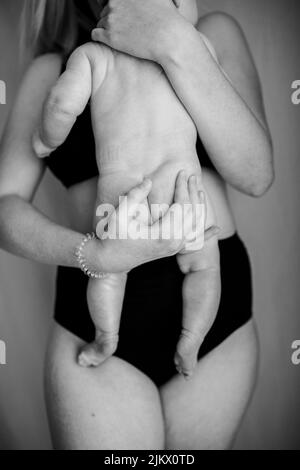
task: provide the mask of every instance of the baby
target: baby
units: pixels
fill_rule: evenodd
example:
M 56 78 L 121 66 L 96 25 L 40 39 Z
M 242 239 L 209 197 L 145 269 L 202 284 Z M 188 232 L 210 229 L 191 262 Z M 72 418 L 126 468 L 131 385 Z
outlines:
M 90 99 L 92 120 L 96 147 L 96 156 L 99 172 L 96 208 L 104 204 L 119 205 L 119 196 L 126 193 L 147 177 L 152 181 L 152 188 L 145 205 L 153 222 L 163 216 L 158 208 L 172 205 L 178 172 L 184 169 L 187 182 L 191 175 L 197 175 L 198 189 L 205 195 L 206 207 L 205 230 L 208 234 L 205 243 L 193 245 L 191 240 L 177 256 L 179 267 L 185 275 L 183 286 L 183 312 L 182 333 L 178 343 L 174 359 L 177 370 L 187 378 L 191 376 L 197 362 L 197 351 L 215 319 L 220 299 L 220 278 L 218 242 L 215 217 L 208 197 L 202 183 L 200 163 L 196 151 L 197 130 L 191 118 L 176 95 L 161 67 L 154 62 L 138 59 L 110 48 L 102 44 L 87 43 L 74 51 L 67 64 L 66 70 L 61 76 L 52 90 L 44 108 L 41 125 L 34 135 L 33 146 L 38 158 L 46 157 L 65 141 L 76 119 L 83 111 Z M 109 275 L 103 278 L 89 280 L 87 297 L 90 313 L 96 328 L 96 341 L 84 348 L 79 356 L 79 364 L 83 366 L 96 366 L 112 355 L 117 349 L 120 320 L 127 273 Z M 93 221 L 99 238 L 105 233 L 99 229 L 101 218 L 98 213 Z M 203 37 L 212 55 L 217 60 L 215 53 L 209 42 Z

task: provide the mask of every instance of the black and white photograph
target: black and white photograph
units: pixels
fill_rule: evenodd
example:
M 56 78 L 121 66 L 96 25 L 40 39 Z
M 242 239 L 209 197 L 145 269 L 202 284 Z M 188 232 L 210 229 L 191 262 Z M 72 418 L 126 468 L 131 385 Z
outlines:
M 296 0 L 0 0 L 0 450 L 100 450 L 99 464 L 135 466 L 198 465 L 204 450 L 300 450 L 300 209 L 300 2 Z

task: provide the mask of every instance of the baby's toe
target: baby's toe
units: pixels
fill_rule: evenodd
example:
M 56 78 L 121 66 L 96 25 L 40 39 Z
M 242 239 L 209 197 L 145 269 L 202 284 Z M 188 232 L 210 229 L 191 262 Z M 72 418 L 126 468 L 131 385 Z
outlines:
M 91 366 L 92 365 L 90 360 L 88 356 L 85 352 L 81 352 L 78 357 L 78 363 L 81 367 L 85 367 L 86 368 Z
M 78 359 L 78 364 L 82 367 L 96 367 L 100 365 L 105 359 L 105 358 L 99 351 L 99 350 L 91 345 L 89 345 L 85 351 L 85 349 L 79 354 Z

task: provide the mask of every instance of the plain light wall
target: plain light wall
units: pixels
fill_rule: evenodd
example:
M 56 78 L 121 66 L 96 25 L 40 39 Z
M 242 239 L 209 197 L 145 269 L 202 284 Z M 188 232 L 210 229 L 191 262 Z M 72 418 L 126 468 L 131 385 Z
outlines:
M 229 188 L 229 194 L 234 210 L 238 228 L 249 250 L 254 274 L 254 303 L 261 344 L 261 363 L 259 380 L 255 395 L 238 436 L 235 449 L 300 449 L 300 368 L 291 364 L 291 343 L 300 338 L 299 289 L 300 271 L 298 237 L 300 230 L 299 203 L 300 161 L 300 107 L 291 104 L 291 83 L 300 77 L 300 48 L 298 35 L 300 8 L 299 0 L 199 0 L 203 13 L 219 10 L 232 14 L 242 25 L 253 53 L 262 82 L 268 119 L 274 140 L 276 179 L 275 184 L 266 196 L 260 199 L 251 199 Z M 42 382 L 43 358 L 53 309 L 55 269 L 37 265 L 0 251 L 0 338 L 6 342 L 8 364 L 0 367 L 0 449 L 51 449 L 43 399 Z M 5 80 L 8 88 L 8 101 L 6 106 L 0 105 L 0 133 L 17 89 L 19 78 L 16 30 L 18 13 L 23 0 L 0 0 L 0 80 Z M 49 174 L 39 192 L 36 203 L 45 213 L 64 222 L 63 198 L 64 190 Z

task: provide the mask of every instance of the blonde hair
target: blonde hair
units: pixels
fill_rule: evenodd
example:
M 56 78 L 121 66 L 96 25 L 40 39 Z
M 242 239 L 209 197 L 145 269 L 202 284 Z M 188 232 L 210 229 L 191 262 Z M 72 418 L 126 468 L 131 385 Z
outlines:
M 67 56 L 71 53 L 76 44 L 78 25 L 88 28 L 92 28 L 93 24 L 76 8 L 73 0 L 24 0 L 24 6 L 21 18 L 21 48 L 23 52 L 30 50 L 35 57 L 44 53 L 55 52 Z

